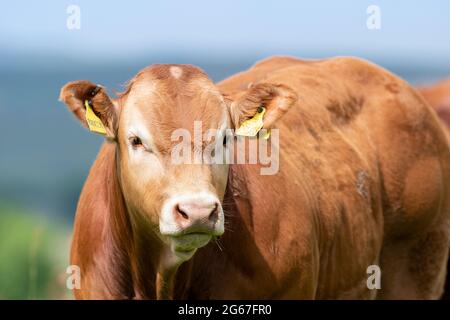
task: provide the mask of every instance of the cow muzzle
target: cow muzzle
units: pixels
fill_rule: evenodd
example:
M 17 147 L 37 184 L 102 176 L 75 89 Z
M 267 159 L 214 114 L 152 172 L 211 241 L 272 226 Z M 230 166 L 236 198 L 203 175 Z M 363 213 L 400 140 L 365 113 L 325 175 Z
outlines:
M 163 207 L 160 218 L 160 233 L 164 236 L 169 239 L 172 251 L 179 253 L 186 253 L 195 252 L 195 250 L 206 245 L 213 237 L 222 235 L 224 231 L 224 216 L 222 207 L 217 197 L 209 193 L 200 193 L 198 194 L 176 196 L 167 201 Z

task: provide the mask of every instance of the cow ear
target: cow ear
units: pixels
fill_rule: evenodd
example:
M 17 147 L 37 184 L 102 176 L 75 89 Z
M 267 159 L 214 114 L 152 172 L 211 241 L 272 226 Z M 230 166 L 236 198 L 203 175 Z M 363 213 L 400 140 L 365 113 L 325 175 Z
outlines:
M 86 103 L 88 103 L 93 112 L 103 125 L 106 136 L 110 138 L 115 138 L 118 122 L 118 114 L 117 107 L 109 97 L 104 88 L 89 81 L 82 80 L 67 83 L 61 90 L 59 99 L 67 105 L 69 109 L 85 127 L 89 128 L 86 118 Z
M 249 88 L 245 93 L 230 104 L 230 116 L 235 127 L 238 129 L 243 122 L 253 117 L 257 114 L 260 107 L 264 107 L 266 110 L 263 120 L 263 129 L 269 129 L 273 128 L 277 120 L 281 118 L 297 101 L 297 94 L 288 86 L 280 84 L 260 83 Z

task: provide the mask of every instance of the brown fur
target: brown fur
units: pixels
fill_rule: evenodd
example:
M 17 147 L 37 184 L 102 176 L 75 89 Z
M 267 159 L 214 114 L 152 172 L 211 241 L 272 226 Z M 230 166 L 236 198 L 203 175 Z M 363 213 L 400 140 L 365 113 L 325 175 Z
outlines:
M 449 222 L 450 152 L 444 133 L 431 109 L 407 83 L 375 65 L 354 58 L 337 58 L 319 61 L 303 61 L 292 58 L 270 58 L 216 85 L 229 102 L 243 106 L 262 90 L 274 99 L 281 96 L 291 101 L 288 110 L 272 110 L 285 116 L 273 126 L 280 128 L 280 170 L 277 175 L 263 176 L 259 174 L 260 165 L 231 165 L 223 203 L 226 213 L 227 229 L 217 245 L 213 242 L 202 248 L 175 272 L 173 284 L 173 298 L 210 299 L 325 299 L 402 298 L 439 298 L 442 293 L 449 248 Z M 82 266 L 82 289 L 74 291 L 77 298 L 156 298 L 157 267 L 160 256 L 156 230 L 150 228 L 148 220 L 131 220 L 117 174 L 120 149 L 116 143 L 107 142 L 102 148 L 83 189 L 78 206 L 70 263 Z M 160 66 L 149 70 L 146 76 L 159 78 L 165 86 L 158 89 L 165 104 L 152 107 L 147 115 L 157 128 L 182 124 L 187 125 L 198 116 L 213 127 L 217 116 L 210 102 L 201 110 L 201 106 L 191 102 L 203 95 L 198 86 L 191 94 L 182 94 L 193 82 L 184 83 L 167 81 L 167 67 Z M 382 272 L 382 290 L 368 290 L 366 268 L 374 263 L 380 265 Z M 174 108 L 186 104 L 190 110 L 183 119 L 173 120 L 174 114 L 162 108 Z M 132 82 L 131 87 L 117 103 L 128 98 L 142 75 L 138 75 Z M 196 71 L 182 66 L 184 76 L 202 76 Z M 241 119 L 245 111 L 232 111 L 231 118 Z M 208 96 L 218 109 L 221 105 L 214 94 Z M 161 148 L 170 148 L 160 135 Z M 273 84 L 269 91 L 265 90 L 263 84 Z M 181 96 L 184 102 L 180 104 L 173 102 Z

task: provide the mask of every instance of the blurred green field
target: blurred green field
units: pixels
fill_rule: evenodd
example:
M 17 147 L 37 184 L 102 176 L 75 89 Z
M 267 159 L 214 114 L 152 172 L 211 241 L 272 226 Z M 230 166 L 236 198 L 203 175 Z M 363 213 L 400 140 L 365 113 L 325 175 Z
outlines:
M 66 225 L 53 221 L 43 215 L 32 213 L 13 205 L 0 203 L 0 299 L 72 299 L 72 294 L 66 287 L 67 274 L 65 272 L 69 262 L 68 256 L 69 250 L 70 231 Z

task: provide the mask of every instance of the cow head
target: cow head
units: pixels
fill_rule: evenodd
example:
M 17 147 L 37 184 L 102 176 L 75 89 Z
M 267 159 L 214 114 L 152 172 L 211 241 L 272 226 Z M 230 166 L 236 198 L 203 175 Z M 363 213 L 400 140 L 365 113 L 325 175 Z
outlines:
M 175 149 L 180 147 L 180 134 L 174 141 L 174 132 L 183 132 L 193 140 L 188 145 L 193 160 L 209 143 L 220 144 L 227 153 L 225 130 L 237 126 L 243 121 L 253 116 L 261 105 L 267 107 L 263 126 L 270 129 L 277 120 L 296 100 L 296 94 L 286 86 L 264 83 L 255 85 L 238 95 L 233 101 L 224 98 L 217 88 L 204 72 L 195 67 L 187 65 L 154 65 L 139 72 L 130 82 L 126 91 L 112 100 L 103 88 L 87 81 L 77 81 L 69 83 L 62 88 L 60 98 L 85 126 L 85 100 L 89 101 L 91 107 L 105 127 L 107 139 L 116 144 L 120 184 L 132 221 L 149 226 L 149 231 L 155 232 L 169 253 L 172 263 L 177 264 L 191 258 L 197 249 L 207 244 L 212 237 L 221 235 L 224 231 L 224 215 L 222 204 L 228 177 L 228 167 L 227 163 L 205 162 L 174 162 Z M 200 122 L 203 134 L 210 130 L 208 139 L 195 144 L 195 124 Z

